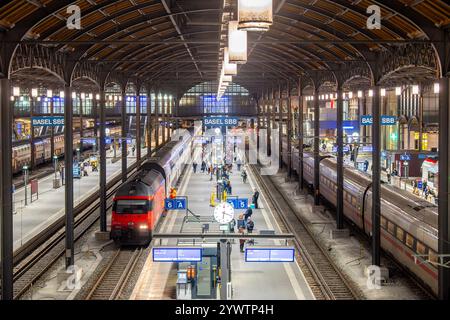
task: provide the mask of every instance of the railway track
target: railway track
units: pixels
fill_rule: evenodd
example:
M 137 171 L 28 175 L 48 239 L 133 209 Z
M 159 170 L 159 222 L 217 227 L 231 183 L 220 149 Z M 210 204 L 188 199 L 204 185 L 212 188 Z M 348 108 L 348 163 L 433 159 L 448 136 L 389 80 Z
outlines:
M 85 300 L 115 300 L 120 299 L 122 293 L 132 273 L 135 269 L 136 265 L 144 250 L 144 248 L 129 249 L 125 248 L 119 248 L 114 254 L 105 268 L 86 296 Z
M 14 299 L 20 299 L 28 289 L 32 287 L 45 272 L 51 268 L 54 264 L 65 253 L 65 218 L 61 217 L 14 252 Z M 99 219 L 99 215 L 98 210 L 100 206 L 99 197 L 99 191 L 95 192 L 80 204 L 74 208 L 74 230 L 75 242 L 81 238 Z M 112 198 L 122 183 L 120 174 L 107 184 L 107 210 L 112 206 Z M 137 173 L 137 165 L 133 164 L 128 170 L 128 175 L 131 177 Z
M 269 176 L 261 176 L 258 171 L 256 165 L 250 165 L 250 169 L 258 184 L 262 189 L 263 193 L 269 204 L 282 221 L 288 232 L 295 235 L 294 243 L 299 254 L 298 261 L 311 288 L 317 299 L 336 300 L 349 300 L 362 299 L 362 295 L 358 291 L 348 280 L 317 241 L 305 222 L 296 212 L 291 206 L 286 196 L 275 187 Z

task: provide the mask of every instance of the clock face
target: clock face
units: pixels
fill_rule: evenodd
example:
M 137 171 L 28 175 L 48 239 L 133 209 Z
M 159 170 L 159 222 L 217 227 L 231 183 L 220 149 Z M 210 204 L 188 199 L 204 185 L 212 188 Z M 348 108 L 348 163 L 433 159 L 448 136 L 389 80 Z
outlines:
M 234 209 L 229 203 L 225 202 L 224 202 L 217 205 L 214 210 L 214 217 L 216 221 L 223 224 L 231 222 L 234 217 Z

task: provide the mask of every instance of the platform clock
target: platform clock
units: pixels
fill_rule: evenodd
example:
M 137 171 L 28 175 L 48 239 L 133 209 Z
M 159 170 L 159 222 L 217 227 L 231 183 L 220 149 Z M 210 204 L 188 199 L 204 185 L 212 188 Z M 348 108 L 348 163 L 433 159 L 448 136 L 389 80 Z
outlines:
M 234 208 L 230 204 L 226 202 L 222 202 L 215 207 L 214 212 L 214 217 L 216 221 L 222 224 L 230 223 L 233 220 L 234 216 Z

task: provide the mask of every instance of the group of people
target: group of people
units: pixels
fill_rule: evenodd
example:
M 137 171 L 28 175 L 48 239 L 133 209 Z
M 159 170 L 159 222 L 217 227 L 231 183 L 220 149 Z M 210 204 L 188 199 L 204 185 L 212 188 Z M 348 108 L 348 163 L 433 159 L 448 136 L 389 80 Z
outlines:
M 419 190 L 419 186 L 418 181 L 414 180 L 412 181 L 413 193 L 416 195 L 420 195 L 429 201 L 437 198 L 437 196 L 434 191 L 428 184 L 427 180 L 424 180 L 420 189 Z

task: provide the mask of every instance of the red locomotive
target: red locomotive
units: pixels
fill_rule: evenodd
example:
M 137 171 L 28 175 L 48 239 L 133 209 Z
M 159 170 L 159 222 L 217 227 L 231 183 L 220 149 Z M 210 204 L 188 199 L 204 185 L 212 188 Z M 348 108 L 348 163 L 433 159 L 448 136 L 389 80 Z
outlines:
M 111 238 L 122 244 L 140 245 L 149 243 L 152 238 L 152 234 L 156 227 L 159 219 L 164 211 L 164 200 L 169 193 L 170 188 L 177 181 L 186 160 L 192 154 L 192 140 L 190 134 L 185 134 L 177 141 L 170 142 L 156 152 L 156 154 L 141 166 L 139 174 L 134 179 L 123 184 L 117 192 L 113 200 L 113 205 L 111 225 Z

